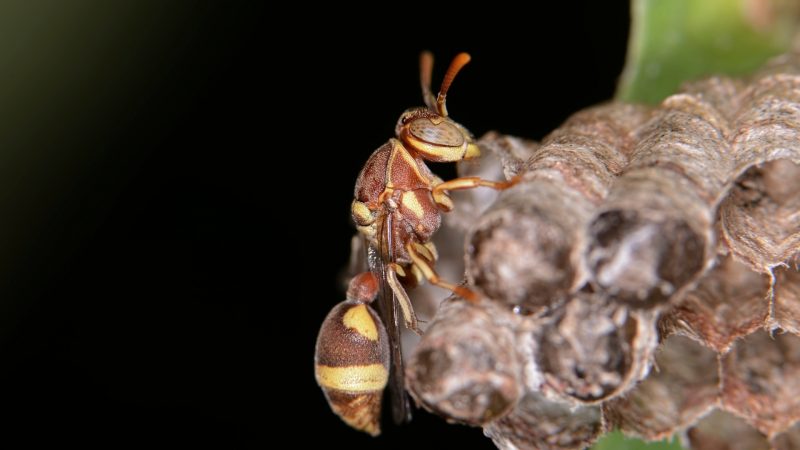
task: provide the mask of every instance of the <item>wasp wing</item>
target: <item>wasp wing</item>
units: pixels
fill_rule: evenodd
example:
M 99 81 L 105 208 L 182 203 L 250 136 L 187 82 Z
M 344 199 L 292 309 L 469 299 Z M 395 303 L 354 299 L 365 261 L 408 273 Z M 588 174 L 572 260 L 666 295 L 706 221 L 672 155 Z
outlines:
M 395 423 L 400 424 L 411 420 L 411 409 L 405 387 L 404 368 L 402 354 L 401 329 L 400 325 L 402 314 L 396 301 L 394 292 L 387 279 L 388 264 L 395 262 L 392 226 L 392 216 L 390 212 L 384 212 L 378 219 L 377 241 L 378 248 L 371 244 L 367 245 L 367 259 L 370 270 L 374 273 L 379 281 L 379 290 L 377 308 L 382 320 L 386 327 L 389 338 L 391 357 L 391 370 L 389 384 L 393 418 Z

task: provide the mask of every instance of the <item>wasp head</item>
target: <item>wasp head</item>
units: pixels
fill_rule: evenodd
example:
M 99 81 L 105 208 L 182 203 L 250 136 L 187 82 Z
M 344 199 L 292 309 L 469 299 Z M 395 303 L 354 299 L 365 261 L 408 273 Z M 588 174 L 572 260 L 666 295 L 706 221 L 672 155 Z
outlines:
M 396 127 L 397 136 L 409 150 L 413 150 L 424 159 L 437 162 L 453 162 L 476 157 L 480 155 L 478 147 L 474 142 L 471 133 L 458 123 L 427 108 L 423 107 L 408 110 L 402 114 Z
M 396 127 L 396 134 L 406 147 L 420 155 L 424 159 L 437 162 L 453 162 L 477 157 L 481 154 L 478 147 L 474 142 L 471 133 L 462 126 L 448 117 L 446 106 L 446 95 L 452 81 L 461 68 L 470 61 L 470 56 L 464 52 L 456 56 L 450 66 L 443 80 L 438 96 L 434 98 L 430 89 L 430 83 L 433 59 L 431 53 L 425 52 L 421 56 L 420 64 L 421 68 L 421 81 L 423 94 L 427 107 L 414 108 L 406 111 L 401 116 Z

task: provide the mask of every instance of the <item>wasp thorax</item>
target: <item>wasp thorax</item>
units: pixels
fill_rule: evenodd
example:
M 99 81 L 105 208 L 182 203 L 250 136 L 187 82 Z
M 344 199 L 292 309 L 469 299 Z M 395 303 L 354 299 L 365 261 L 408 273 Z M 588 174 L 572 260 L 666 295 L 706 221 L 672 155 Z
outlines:
M 317 339 L 315 358 L 315 373 L 317 382 L 322 389 L 331 408 L 345 423 L 358 430 L 366 432 L 374 436 L 380 433 L 381 396 L 389 377 L 389 350 L 388 339 L 384 326 L 376 313 L 368 305 L 356 300 L 347 300 L 334 307 L 324 321 Z

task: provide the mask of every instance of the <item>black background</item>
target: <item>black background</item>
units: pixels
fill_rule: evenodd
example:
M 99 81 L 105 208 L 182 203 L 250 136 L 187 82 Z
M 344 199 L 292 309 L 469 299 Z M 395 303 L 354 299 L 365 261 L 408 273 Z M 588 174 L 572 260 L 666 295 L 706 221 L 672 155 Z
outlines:
M 68 91 L 83 87 L 69 107 L 53 110 L 45 99 L 32 104 L 44 113 L 31 115 L 30 139 L 5 142 L 12 150 L 34 154 L 47 147 L 53 154 L 23 163 L 4 162 L 3 173 L 18 180 L 17 189 L 2 193 L 2 213 L 6 218 L 0 318 L 0 406 L 7 431 L 23 433 L 30 441 L 53 438 L 69 442 L 217 443 L 268 448 L 277 436 L 298 442 L 322 438 L 352 447 L 492 447 L 479 430 L 453 425 L 421 412 L 403 429 L 388 425 L 378 440 L 349 430 L 331 413 L 313 379 L 312 360 L 317 329 L 330 307 L 343 299 L 336 276 L 349 257 L 349 209 L 355 177 L 369 154 L 391 136 L 398 116 L 405 108 L 420 105 L 417 64 L 419 51 L 430 48 L 438 58 L 434 78 L 437 84 L 448 61 L 457 51 L 469 51 L 474 58 L 454 83 L 447 102 L 452 117 L 479 135 L 491 129 L 539 139 L 578 109 L 610 98 L 624 61 L 629 15 L 625 1 L 541 6 L 532 2 L 527 12 L 500 9 L 488 4 L 445 11 L 420 11 L 420 4 L 396 4 L 394 8 L 411 12 L 355 19 L 370 10 L 311 6 L 291 14 L 253 3 L 187 2 L 167 8 L 155 3 L 126 20 L 123 38 L 105 40 L 102 16 L 115 6 L 85 8 L 97 19 L 85 28 L 78 24 L 51 38 L 66 40 L 57 71 L 42 76 L 42 87 Z M 69 55 L 101 44 L 92 73 L 79 72 Z

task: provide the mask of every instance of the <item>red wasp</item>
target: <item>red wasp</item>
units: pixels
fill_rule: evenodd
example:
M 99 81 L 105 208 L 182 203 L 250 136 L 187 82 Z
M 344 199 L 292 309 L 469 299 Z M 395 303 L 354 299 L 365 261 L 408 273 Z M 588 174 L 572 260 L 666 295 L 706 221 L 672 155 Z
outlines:
M 434 97 L 430 88 L 433 63 L 433 56 L 425 51 L 420 58 L 422 91 L 426 106 L 404 111 L 395 127 L 396 136 L 372 153 L 358 177 L 352 207 L 352 215 L 358 230 L 367 240 L 367 262 L 378 283 L 378 307 L 383 323 L 387 328 L 392 371 L 389 379 L 395 423 L 410 419 L 410 408 L 405 394 L 399 321 L 401 316 L 406 327 L 420 334 L 417 320 L 404 286 L 413 287 L 424 280 L 451 291 L 468 301 L 477 301 L 477 295 L 467 288 L 450 283 L 440 278 L 434 269 L 437 253 L 431 238 L 441 224 L 441 213 L 451 211 L 454 206 L 448 192 L 482 186 L 503 190 L 513 185 L 517 179 L 504 182 L 489 181 L 474 177 L 462 177 L 445 182 L 430 171 L 425 162 L 455 162 L 480 157 L 480 151 L 469 131 L 448 117 L 446 106 L 446 95 L 455 76 L 471 59 L 465 52 L 456 56 L 445 74 L 438 96 Z M 318 356 L 327 344 L 319 339 L 317 349 Z M 360 345 L 356 334 L 353 350 Z M 337 411 L 344 410 L 335 406 L 329 397 L 332 407 Z

